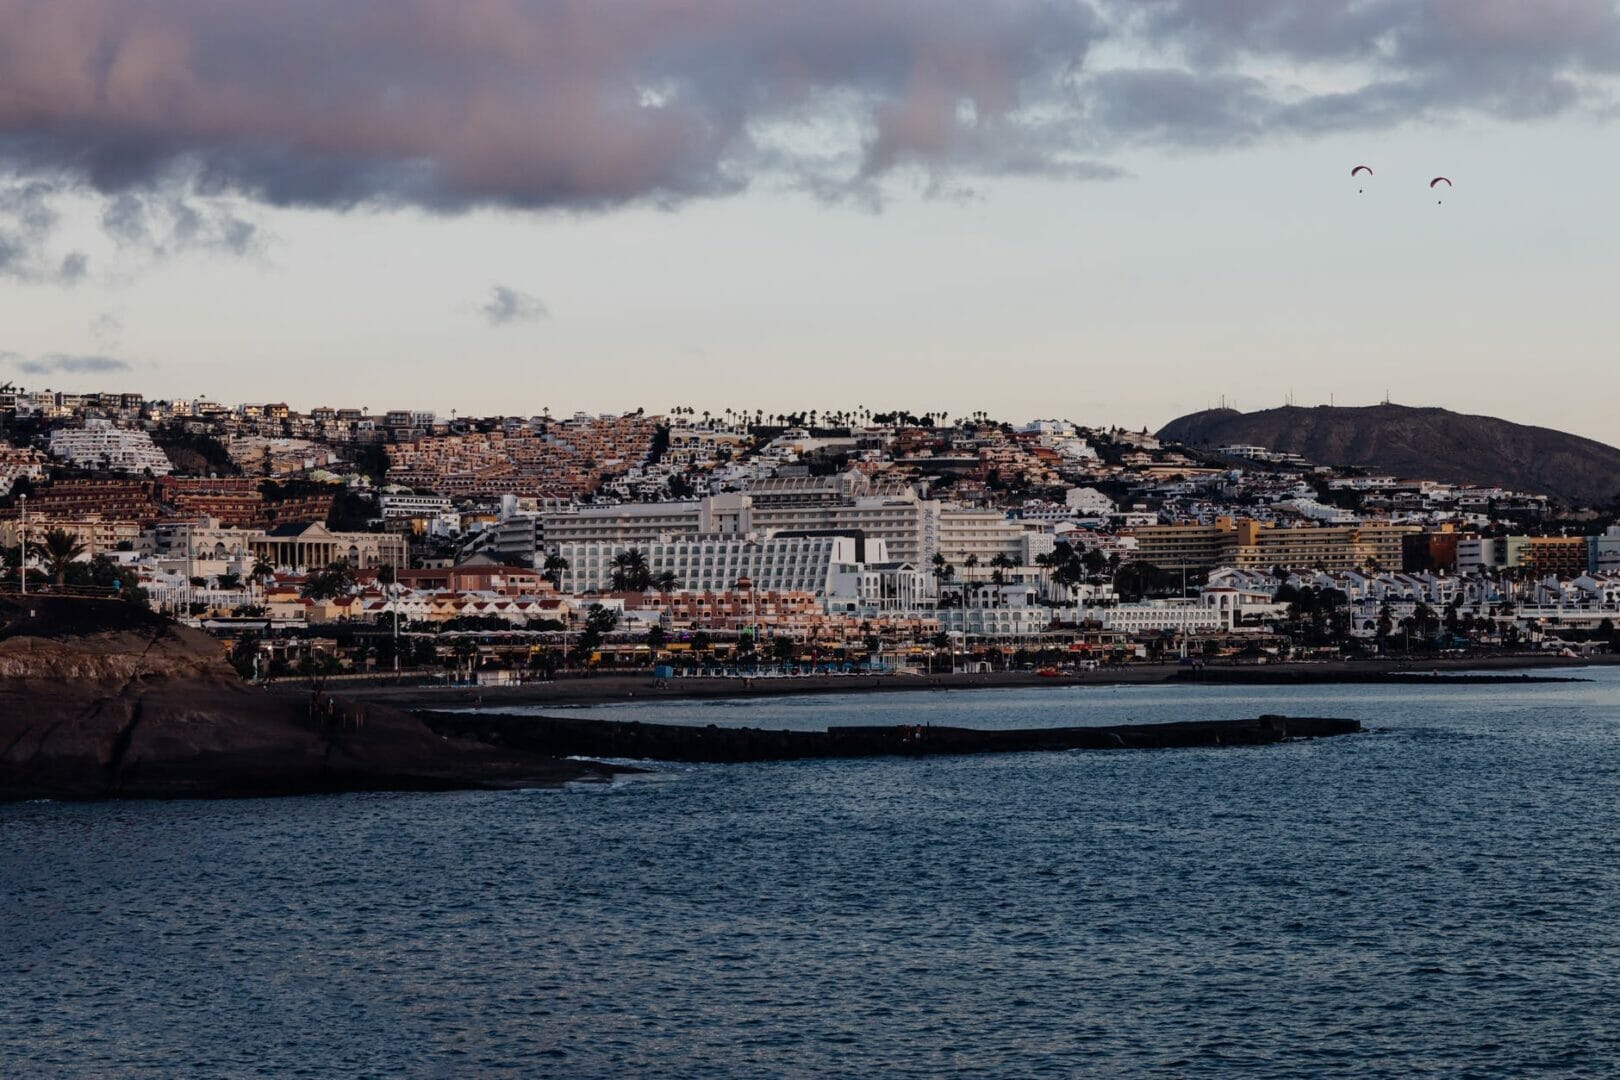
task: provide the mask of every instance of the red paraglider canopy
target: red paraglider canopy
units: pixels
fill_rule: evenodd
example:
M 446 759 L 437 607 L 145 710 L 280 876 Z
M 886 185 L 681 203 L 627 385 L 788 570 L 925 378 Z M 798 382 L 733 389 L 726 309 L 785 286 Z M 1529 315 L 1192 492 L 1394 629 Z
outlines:
M 1440 183 L 1444 182 L 1449 187 L 1453 186 L 1451 181 L 1447 178 L 1443 176 L 1436 176 L 1430 183 L 1431 189 Z
M 1367 173 L 1369 175 L 1373 175 L 1373 170 L 1369 167 L 1365 165 L 1358 165 L 1352 169 L 1352 178 L 1363 172 Z

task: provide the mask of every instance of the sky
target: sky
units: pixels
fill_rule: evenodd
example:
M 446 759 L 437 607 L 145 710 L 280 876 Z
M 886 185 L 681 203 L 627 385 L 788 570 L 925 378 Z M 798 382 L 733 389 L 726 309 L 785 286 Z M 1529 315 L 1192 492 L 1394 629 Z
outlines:
M 1620 14 L 1611 0 L 830 0 L 362 0 L 265 4 L 203 0 L 0 0 L 0 381 L 73 390 L 134 389 L 150 396 L 527 415 L 541 411 L 897 408 L 1150 427 L 1222 401 L 1246 410 L 1295 403 L 1438 405 L 1556 427 L 1620 445 L 1620 382 L 1609 315 L 1620 236 L 1617 102 Z

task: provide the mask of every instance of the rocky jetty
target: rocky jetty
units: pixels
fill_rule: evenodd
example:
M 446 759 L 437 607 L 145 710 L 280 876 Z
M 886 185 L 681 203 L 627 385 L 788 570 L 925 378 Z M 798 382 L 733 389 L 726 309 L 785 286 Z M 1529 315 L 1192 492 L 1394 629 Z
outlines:
M 992 730 L 934 726 L 836 726 L 823 731 L 791 731 L 471 713 L 429 713 L 423 718 L 441 733 L 548 755 L 686 762 L 734 762 L 899 755 L 918 756 L 1074 750 L 1145 749 L 1266 745 L 1293 739 L 1345 735 L 1363 730 L 1356 720 L 1267 716 L 1250 719 L 1116 726 Z
M 270 692 L 244 684 L 230 667 L 219 642 L 131 604 L 58 596 L 0 598 L 0 799 L 243 796 L 367 790 L 428 790 L 549 785 L 579 779 L 600 779 L 617 770 L 587 762 L 566 761 L 435 733 L 412 714 L 382 705 L 332 699 L 318 691 Z

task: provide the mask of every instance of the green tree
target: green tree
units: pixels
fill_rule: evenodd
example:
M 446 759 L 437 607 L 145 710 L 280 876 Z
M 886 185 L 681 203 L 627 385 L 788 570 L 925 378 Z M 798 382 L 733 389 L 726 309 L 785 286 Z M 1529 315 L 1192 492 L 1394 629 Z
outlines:
M 651 587 L 653 578 L 644 552 L 638 549 L 631 549 L 614 556 L 611 577 L 613 591 L 624 591 L 645 592 Z
M 325 569 L 308 576 L 301 591 L 303 597 L 316 600 L 332 599 L 348 594 L 353 588 L 355 581 L 353 573 L 345 562 L 339 561 L 331 564 Z
M 117 564 L 106 556 L 98 554 L 89 561 L 75 561 L 67 566 L 65 576 L 66 584 L 76 587 L 116 592 L 119 598 L 132 602 L 144 603 L 148 599 L 146 590 L 139 587 L 138 576 L 133 569 Z
M 557 554 L 551 554 L 546 557 L 543 564 L 544 576 L 549 579 L 555 588 L 560 589 L 562 574 L 570 568 L 569 560 Z
M 55 580 L 58 585 L 64 585 L 68 567 L 88 550 L 75 534 L 58 528 L 53 528 L 44 535 L 42 546 L 42 557 L 46 570 Z
M 258 656 L 261 638 L 256 632 L 249 631 L 242 634 L 233 644 L 229 654 L 229 659 L 232 665 L 243 678 L 252 678 L 255 674 L 256 661 Z
M 617 626 L 618 616 L 616 612 L 599 604 L 592 604 L 587 612 L 584 629 L 576 640 L 575 657 L 576 661 L 583 664 L 588 664 L 591 656 L 602 644 L 607 634 L 612 633 Z

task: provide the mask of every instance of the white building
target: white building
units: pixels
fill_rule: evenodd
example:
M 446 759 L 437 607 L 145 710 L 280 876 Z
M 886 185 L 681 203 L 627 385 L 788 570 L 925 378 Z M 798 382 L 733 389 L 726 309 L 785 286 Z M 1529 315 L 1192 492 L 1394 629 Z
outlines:
M 1620 525 L 1610 525 L 1602 535 L 1591 537 L 1589 541 L 1589 570 L 1595 573 L 1611 573 L 1620 571 Z
M 433 495 L 402 493 L 385 493 L 378 498 L 383 519 L 401 519 L 419 517 L 434 517 L 451 510 L 452 502 L 448 497 Z
M 1109 515 L 1115 512 L 1116 506 L 1114 501 L 1093 487 L 1074 487 L 1065 492 L 1064 503 L 1071 511 L 1080 516 L 1092 517 Z
M 987 564 L 998 555 L 1004 555 L 1018 565 L 1032 565 L 1037 556 L 1051 552 L 1056 542 L 1050 533 L 1029 531 L 1017 522 L 1009 520 L 1001 510 L 967 508 L 946 505 L 939 510 L 939 529 L 937 549 L 951 563 L 960 566 L 971 556 L 976 556 L 978 564 Z
M 173 470 L 168 458 L 153 442 L 150 435 L 144 430 L 117 427 L 106 419 L 88 419 L 83 428 L 62 428 L 51 432 L 49 447 L 51 455 L 77 468 L 110 470 L 141 475 L 149 472 L 154 476 L 165 476 Z
M 779 534 L 833 533 L 884 543 L 889 560 L 925 567 L 938 552 L 958 566 L 971 555 L 984 564 L 1002 553 L 1022 566 L 1052 548 L 1053 538 L 1043 531 L 1030 531 L 998 510 L 971 508 L 921 498 L 905 485 L 875 485 L 858 471 L 839 476 L 774 478 L 752 483 L 746 492 L 727 492 L 688 502 L 642 503 L 557 509 L 540 514 L 538 540 L 548 552 L 569 544 L 592 543 L 639 547 L 684 536 L 764 537 Z
M 830 584 L 826 606 L 829 613 L 874 617 L 904 612 L 918 618 L 933 615 L 932 610 L 919 611 L 936 600 L 936 583 L 931 572 L 919 570 L 907 562 L 846 563 L 836 566 Z
M 30 481 L 38 481 L 44 478 L 45 473 L 43 457 L 36 449 L 0 446 L 0 495 L 8 494 L 18 479 L 26 479 Z
M 1216 631 L 1231 628 L 1232 610 L 1193 602 L 1151 601 L 1147 602 L 1085 609 L 1085 618 L 1097 621 L 1104 629 L 1133 633 L 1151 632 L 1168 630 L 1185 633 Z
M 958 633 L 973 637 L 1012 637 L 1037 635 L 1052 629 L 1054 611 L 1040 606 L 984 607 L 974 606 L 962 608 L 939 608 L 936 614 L 942 629 L 948 633 Z
M 561 508 L 545 511 L 539 515 L 538 536 L 548 550 L 575 544 L 615 544 L 627 547 L 642 547 L 669 537 L 725 531 L 717 528 L 704 528 L 703 505 L 698 502 L 671 502 Z
M 806 592 L 823 597 L 830 591 L 835 573 L 867 561 L 883 563 L 888 555 L 881 541 L 862 541 L 846 536 L 825 535 L 759 536 L 688 535 L 666 537 L 643 543 L 589 541 L 557 545 L 555 550 L 569 565 L 561 574 L 561 590 L 568 593 L 601 592 L 611 590 L 615 557 L 633 550 L 641 551 L 655 580 L 665 573 L 672 574 L 680 591 L 723 592 L 736 588 L 739 580 L 746 579 L 755 590 L 766 592 Z

